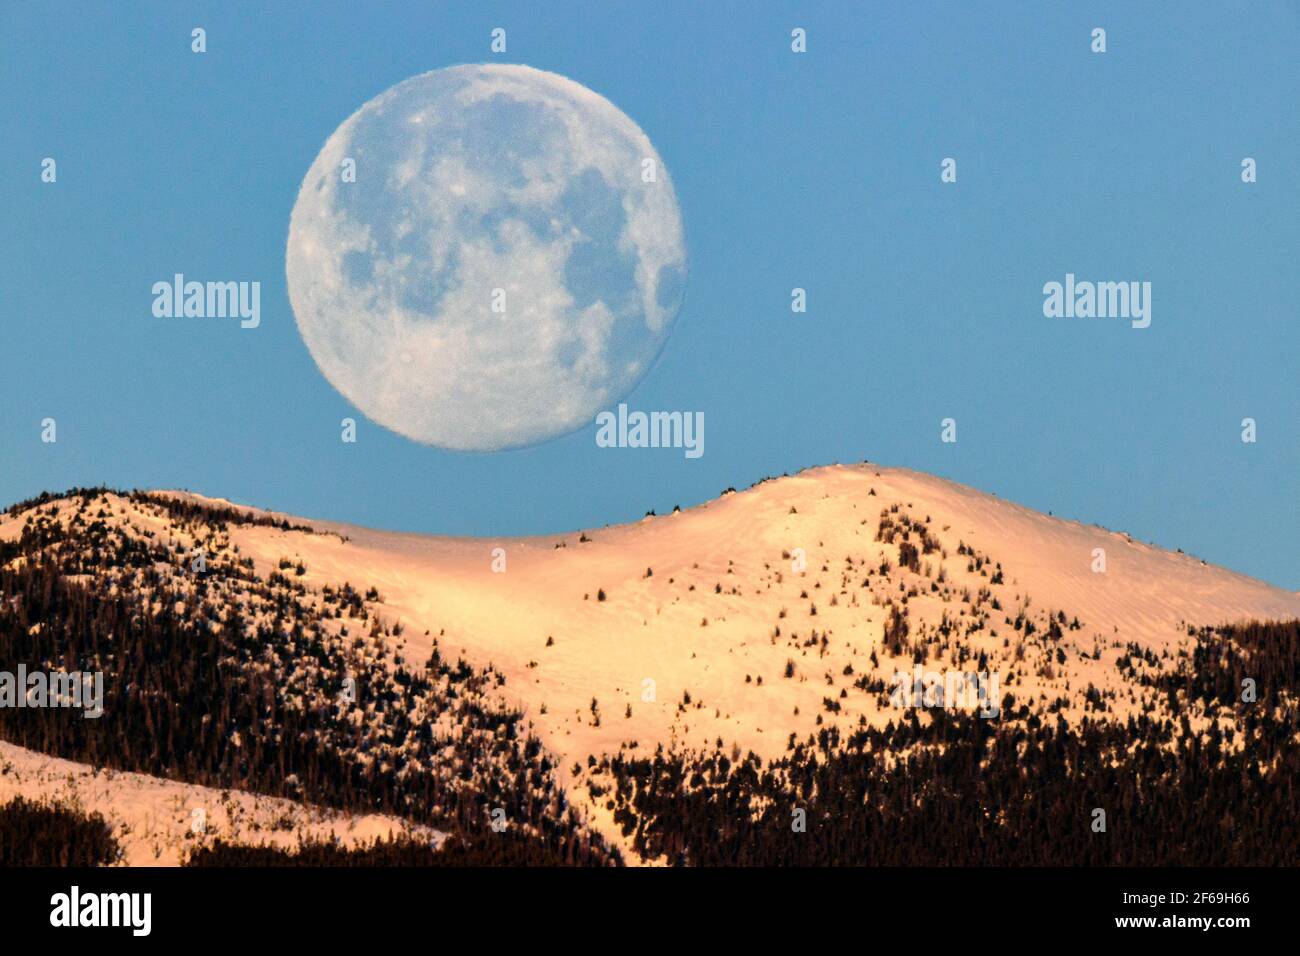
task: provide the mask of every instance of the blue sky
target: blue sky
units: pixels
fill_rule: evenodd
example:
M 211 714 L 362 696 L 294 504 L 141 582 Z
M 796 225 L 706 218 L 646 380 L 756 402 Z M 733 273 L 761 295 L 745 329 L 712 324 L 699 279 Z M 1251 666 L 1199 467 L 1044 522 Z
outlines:
M 1 501 L 74 485 L 183 487 L 289 512 L 407 530 L 460 534 L 537 533 L 630 520 L 807 465 L 866 459 L 934 472 L 1047 512 L 1105 525 L 1292 588 L 1300 587 L 1300 314 L 1300 56 L 1298 3 L 840 3 L 788 5 L 650 4 L 34 4 L 0 4 L 0 144 Z M 594 425 L 545 445 L 494 453 L 451 453 L 413 443 L 366 421 L 321 376 L 297 333 L 284 282 L 287 221 L 303 177 L 328 135 L 361 104 L 404 78 L 442 66 L 490 60 L 489 31 L 507 29 L 507 60 L 561 73 L 609 98 L 646 131 L 671 171 L 685 223 L 691 268 L 683 311 L 657 363 L 627 400 L 633 408 L 704 411 L 707 453 L 597 448 Z M 262 282 L 262 327 L 154 319 L 150 287 L 174 275 Z M 1082 279 L 1151 281 L 1153 324 L 1044 318 L 1042 286 L 1070 272 Z M 361 423 L 357 444 L 339 442 L 339 420 L 353 414 Z M 958 183 L 939 183 L 942 158 L 958 159 Z M 807 288 L 808 313 L 790 312 L 790 289 Z M 808 53 L 790 53 L 792 27 L 808 30 Z M 208 53 L 190 53 L 192 27 L 207 29 Z M 40 443 L 42 418 L 58 420 L 58 443 Z M 958 442 L 939 442 L 942 418 L 958 420 Z M 57 158 L 58 183 L 40 182 L 40 161 Z M 1258 443 L 1242 444 L 1240 420 L 1258 420 Z M 1258 183 L 1241 183 L 1240 161 L 1257 159 Z M 1089 32 L 1106 28 L 1108 52 L 1091 53 Z

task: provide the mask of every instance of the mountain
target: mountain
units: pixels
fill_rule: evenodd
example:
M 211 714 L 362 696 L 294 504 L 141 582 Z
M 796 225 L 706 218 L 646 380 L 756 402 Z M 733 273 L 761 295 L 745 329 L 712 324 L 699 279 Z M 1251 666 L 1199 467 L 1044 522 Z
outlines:
M 467 861 L 543 863 L 1193 862 L 1290 861 L 1297 851 L 1262 822 L 1295 809 L 1294 779 L 1300 595 L 1095 527 L 1047 516 L 964 486 L 911 471 L 867 464 L 813 469 L 635 524 L 528 538 L 466 539 L 386 532 L 268 512 L 184 492 L 77 491 L 11 507 L 0 523 L 5 660 L 106 672 L 105 716 L 94 722 L 62 711 L 0 710 L 0 737 L 25 750 L 207 788 L 224 788 L 409 828 L 404 840 L 437 831 Z M 172 836 L 179 853 L 219 837 Z M 130 798 L 98 801 L 111 822 Z M 1210 828 L 1199 843 L 1165 837 Z

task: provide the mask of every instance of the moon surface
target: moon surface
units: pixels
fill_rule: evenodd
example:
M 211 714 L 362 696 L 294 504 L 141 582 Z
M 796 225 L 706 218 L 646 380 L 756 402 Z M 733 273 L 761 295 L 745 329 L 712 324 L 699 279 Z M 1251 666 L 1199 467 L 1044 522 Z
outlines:
M 493 450 L 532 444 L 574 431 L 630 391 L 655 359 L 671 330 L 685 290 L 686 250 L 678 202 L 663 162 L 642 130 L 607 99 L 562 76 L 519 65 L 474 65 L 435 70 L 404 81 L 363 105 L 330 136 L 302 183 L 291 217 L 286 259 L 288 290 L 299 331 L 321 372 L 337 390 L 373 421 L 418 442 L 457 450 Z

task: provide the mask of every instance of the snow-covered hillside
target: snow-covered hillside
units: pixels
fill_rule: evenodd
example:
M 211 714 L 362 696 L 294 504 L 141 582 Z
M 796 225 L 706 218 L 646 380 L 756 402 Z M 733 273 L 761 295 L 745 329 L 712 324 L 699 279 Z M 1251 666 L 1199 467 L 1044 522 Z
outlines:
M 1210 724 L 1209 711 L 1177 713 L 1154 679 L 1191 661 L 1196 629 L 1244 621 L 1300 619 L 1300 596 L 1105 529 L 1049 517 L 967 487 L 911 471 L 864 464 L 818 468 L 732 492 L 702 506 L 625 525 L 527 538 L 465 539 L 387 532 L 261 511 L 184 492 L 154 492 L 200 509 L 231 509 L 259 520 L 225 526 L 217 536 L 139 499 L 105 494 L 102 520 L 125 536 L 164 541 L 177 556 L 218 546 L 264 580 L 290 579 L 307 604 L 328 605 L 346 584 L 363 602 L 387 667 L 421 667 L 436 650 L 503 679 L 496 691 L 555 759 L 558 782 L 595 828 L 633 860 L 637 857 L 588 766 L 613 756 L 714 751 L 774 760 L 816 733 L 896 724 L 914 715 L 890 695 L 899 672 L 977 672 L 996 675 L 997 701 L 1014 709 L 1002 716 L 1054 713 L 1065 719 L 1120 722 L 1138 714 Z M 0 519 L 0 540 L 18 538 L 31 510 Z M 43 507 L 66 521 L 74 506 L 65 500 Z
M 306 535 L 253 526 L 234 529 L 231 538 L 268 570 L 286 556 L 307 566 L 306 581 L 317 585 L 346 581 L 380 589 L 385 612 L 404 622 L 413 659 L 423 659 L 427 630 L 447 647 L 499 668 L 551 748 L 570 759 L 615 750 L 626 741 L 707 743 L 719 737 L 764 754 L 783 750 L 788 735 L 812 730 L 829 688 L 852 686 L 841 674 L 848 664 L 860 673 L 880 645 L 889 602 L 905 607 L 913 629 L 983 615 L 987 624 L 970 638 L 972 647 L 1006 658 L 1023 639 L 1013 625 L 1018 613 L 1041 622 L 1058 611 L 1081 626 L 1064 634 L 1068 661 L 1043 688 L 1063 687 L 1070 675 L 1103 682 L 1128 641 L 1161 654 L 1187 642 L 1187 626 L 1300 617 L 1300 596 L 1190 557 L 1131 540 L 1123 534 L 1047 516 L 961 485 L 916 472 L 868 465 L 821 467 L 728 494 L 701 507 L 619 526 L 531 538 L 465 539 L 382 532 L 309 519 L 292 519 L 338 535 Z M 920 556 L 920 574 L 899 566 L 899 542 L 877 541 L 881 515 L 896 507 L 936 539 L 941 550 Z M 836 719 L 845 724 L 881 715 L 872 695 L 851 691 Z M 1000 611 L 977 599 L 982 587 L 998 600 Z M 1094 571 L 1095 548 L 1105 551 L 1105 572 Z M 504 570 L 494 572 L 494 548 L 504 550 Z M 895 661 L 881 658 L 881 676 L 893 676 Z M 643 700 L 646 679 L 653 681 L 654 701 Z M 597 727 L 589 707 L 594 697 L 602 718 Z M 782 678 L 789 660 L 795 663 L 795 678 Z M 1101 660 L 1081 660 L 1099 646 Z

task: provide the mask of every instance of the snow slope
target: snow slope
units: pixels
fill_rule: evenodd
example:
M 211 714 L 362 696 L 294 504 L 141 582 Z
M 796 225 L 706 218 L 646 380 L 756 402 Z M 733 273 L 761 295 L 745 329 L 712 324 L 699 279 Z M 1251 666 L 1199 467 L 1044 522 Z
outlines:
M 1064 640 L 1084 653 L 1102 644 L 1106 653 L 1093 669 L 1113 668 L 1116 646 L 1130 641 L 1162 653 L 1186 642 L 1185 624 L 1208 625 L 1246 619 L 1300 617 L 1300 596 L 1190 557 L 1127 539 L 1126 535 L 1047 516 L 964 486 L 913 471 L 867 465 L 822 467 L 764 483 L 686 511 L 622 526 L 532 538 L 464 539 L 386 532 L 295 517 L 340 537 L 240 526 L 231 536 L 264 570 L 286 557 L 305 561 L 308 585 L 378 586 L 385 613 L 404 622 L 408 661 L 423 661 L 431 636 L 443 633 L 443 648 L 501 668 L 547 744 L 572 762 L 631 742 L 711 744 L 718 738 L 764 755 L 779 752 L 790 734 L 813 731 L 823 698 L 847 685 L 845 665 L 860 673 L 879 644 L 886 610 L 875 601 L 898 596 L 898 585 L 923 578 L 897 568 L 898 548 L 875 541 L 881 510 L 893 505 L 928 523 L 946 551 L 923 559 L 944 569 L 953 588 L 989 586 L 1010 617 L 1028 601 L 1028 614 L 1060 610 L 1082 624 Z M 880 715 L 869 695 L 852 691 L 835 720 L 843 724 Z M 967 570 L 962 543 L 1002 565 L 1004 584 Z M 909 603 L 909 617 L 928 622 L 960 602 L 928 600 L 924 593 Z M 1010 628 L 996 611 L 989 622 L 999 637 L 983 639 L 991 656 L 1001 652 Z M 896 563 L 884 579 L 877 572 L 870 590 L 860 587 L 863 570 L 885 556 Z M 814 633 L 830 635 L 826 648 L 800 647 Z M 1092 571 L 1097 548 L 1105 550 L 1106 572 Z M 505 570 L 492 570 L 496 548 L 504 550 Z M 788 659 L 796 663 L 796 677 L 782 678 Z M 807 568 L 793 569 L 801 547 Z
M 404 834 L 437 842 L 442 836 L 426 828 L 412 827 L 398 819 L 376 815 L 350 815 L 303 805 L 294 801 L 233 790 L 221 790 L 162 779 L 144 774 L 94 769 L 84 764 L 53 757 L 0 741 L 0 805 L 20 796 L 35 801 L 51 800 L 102 815 L 109 823 L 123 855 L 124 866 L 179 866 L 192 849 L 218 838 L 229 843 L 265 844 L 295 850 L 300 841 L 327 842 L 335 839 L 347 847 Z
M 563 780 L 609 838 L 621 842 L 604 809 L 584 796 L 581 768 L 589 757 L 630 749 L 740 747 L 770 758 L 822 728 L 899 720 L 901 711 L 884 700 L 878 686 L 914 663 L 910 652 L 891 658 L 882 641 L 892 607 L 901 610 L 929 668 L 975 670 L 980 656 L 1019 702 L 1038 707 L 1063 699 L 1081 715 L 1089 684 L 1107 692 L 1111 714 L 1121 718 L 1143 704 L 1141 687 L 1126 683 L 1115 663 L 1135 646 L 1168 660 L 1190 645 L 1186 628 L 1245 620 L 1300 618 L 1300 595 L 1098 527 L 1050 517 L 965 486 L 909 470 L 863 465 L 822 467 L 763 483 L 685 511 L 619 526 L 527 538 L 467 539 L 389 532 L 278 514 L 319 533 L 252 525 L 230 526 L 230 539 L 265 577 L 287 560 L 307 566 L 299 581 L 313 589 L 350 583 L 360 591 L 378 588 L 374 611 L 403 630 L 395 639 L 406 662 L 421 666 L 437 637 L 443 654 L 495 667 L 506 676 L 505 696 L 521 705 L 545 746 L 560 758 Z M 930 547 L 907 569 L 898 540 L 881 540 L 882 512 Z M 169 534 L 165 519 L 115 499 L 135 526 Z M 211 505 L 243 507 L 185 492 L 163 492 Z M 0 520 L 0 536 L 17 534 L 22 518 Z M 1105 552 L 1105 571 L 1096 572 L 1098 549 Z

